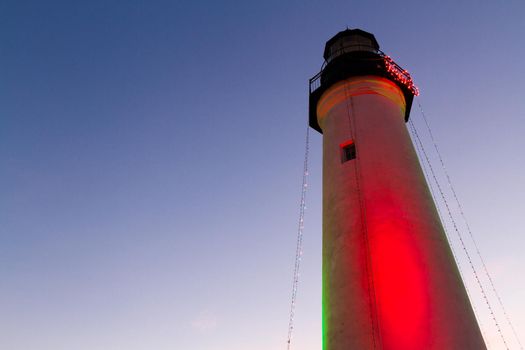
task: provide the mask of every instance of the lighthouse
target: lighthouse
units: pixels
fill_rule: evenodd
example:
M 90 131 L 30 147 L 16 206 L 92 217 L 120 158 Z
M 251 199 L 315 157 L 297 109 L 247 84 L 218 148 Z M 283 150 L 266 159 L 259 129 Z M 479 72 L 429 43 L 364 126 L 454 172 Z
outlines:
M 480 350 L 486 347 L 431 195 L 406 126 L 414 96 L 418 93 L 409 74 L 379 50 L 378 42 L 372 34 L 358 29 L 346 29 L 326 42 L 322 71 L 310 80 L 309 125 L 323 135 L 323 212 L 322 321 L 324 350 Z

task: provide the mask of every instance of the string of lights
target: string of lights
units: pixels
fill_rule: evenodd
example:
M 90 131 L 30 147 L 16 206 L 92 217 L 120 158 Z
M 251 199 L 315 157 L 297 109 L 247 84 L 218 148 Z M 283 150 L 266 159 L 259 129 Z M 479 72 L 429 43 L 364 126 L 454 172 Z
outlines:
M 447 213 L 460 242 L 463 250 L 466 256 L 477 283 L 489 312 L 506 350 L 510 350 L 506 339 L 502 331 L 499 323 L 497 319 L 493 308 L 489 300 L 478 273 L 474 265 L 471 255 L 466 246 L 465 242 L 452 213 L 452 211 L 444 193 L 443 189 L 440 184 L 435 173 L 429 158 L 425 150 L 422 142 L 415 126 L 413 129 L 418 143 L 420 144 L 424 156 L 428 165 L 433 178 L 445 206 Z M 413 125 L 413 121 L 409 119 L 409 123 Z
M 383 54 L 384 63 L 387 71 L 393 79 L 404 85 L 411 91 L 412 91 L 415 96 L 419 96 L 419 89 L 415 85 L 408 71 L 401 68 L 389 55 Z
M 293 275 L 292 291 L 287 340 L 287 350 L 291 350 L 291 344 L 294 327 L 295 310 L 296 304 L 299 281 L 300 262 L 301 262 L 303 252 L 302 247 L 304 227 L 304 220 L 306 205 L 306 194 L 308 186 L 308 180 L 309 170 L 308 166 L 309 152 L 309 126 L 307 126 L 305 145 L 305 149 L 302 181 L 300 203 L 298 228 L 297 231 L 297 236 L 295 260 Z
M 449 186 L 457 205 L 461 216 L 474 247 L 477 255 L 481 262 L 485 274 L 488 280 L 492 290 L 498 301 L 498 303 L 509 326 L 519 346 L 520 350 L 523 350 L 523 345 L 505 308 L 501 298 L 496 288 L 491 275 L 489 272 L 484 259 L 480 251 L 465 214 L 449 175 L 440 151 L 431 129 L 424 111 L 419 100 L 418 101 L 418 107 L 422 116 L 431 140 L 441 165 Z

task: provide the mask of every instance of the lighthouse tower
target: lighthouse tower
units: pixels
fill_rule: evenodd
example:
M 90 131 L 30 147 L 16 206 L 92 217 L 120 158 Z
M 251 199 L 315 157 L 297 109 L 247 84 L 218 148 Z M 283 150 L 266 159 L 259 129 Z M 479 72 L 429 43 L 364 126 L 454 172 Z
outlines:
M 310 126 L 323 134 L 323 319 L 323 350 L 475 350 L 486 349 L 482 336 L 405 124 L 408 119 L 413 97 L 417 92 L 408 73 L 380 51 L 374 35 L 355 28 L 340 32 L 326 43 L 323 70 L 310 80 Z

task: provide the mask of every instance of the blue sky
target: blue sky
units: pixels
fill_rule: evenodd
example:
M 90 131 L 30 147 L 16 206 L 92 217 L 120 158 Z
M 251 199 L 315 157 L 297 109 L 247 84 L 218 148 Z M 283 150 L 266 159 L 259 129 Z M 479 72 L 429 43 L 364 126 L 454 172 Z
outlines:
M 521 339 L 525 339 L 523 227 L 525 123 L 523 45 L 525 4 L 521 2 L 442 1 L 438 2 L 324 1 L 192 1 L 4 1 L 0 3 L 0 324 L 0 348 L 15 350 L 49 350 L 236 349 L 263 350 L 285 348 L 308 100 L 308 79 L 320 69 L 325 41 L 340 30 L 357 27 L 374 33 L 382 49 L 412 73 L 421 91 L 420 100 L 428 116 L 478 244 Z M 321 136 L 312 132 L 311 171 L 300 289 L 296 317 L 295 349 L 320 350 L 321 206 Z M 492 349 L 503 349 L 464 260 L 459 258 Z M 419 112 L 415 107 L 411 117 L 424 133 Z M 504 327 L 508 340 L 513 335 Z

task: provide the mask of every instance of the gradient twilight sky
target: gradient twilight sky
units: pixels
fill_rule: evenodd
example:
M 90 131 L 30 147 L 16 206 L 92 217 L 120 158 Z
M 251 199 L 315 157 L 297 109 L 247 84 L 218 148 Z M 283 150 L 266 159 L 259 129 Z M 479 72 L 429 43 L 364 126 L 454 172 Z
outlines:
M 1 1 L 0 10 L 0 350 L 256 350 L 285 349 L 308 101 L 307 80 L 320 69 L 325 41 L 340 30 L 357 27 L 374 33 L 383 50 L 412 73 L 421 91 L 420 100 L 428 116 L 475 236 L 518 333 L 525 342 L 525 239 L 523 234 L 525 206 L 525 135 L 524 1 L 515 1 L 176 1 Z M 294 350 L 319 350 L 321 346 L 321 135 L 312 132 L 311 172 Z M 503 349 L 464 259 L 462 267 L 492 349 Z M 421 127 L 421 117 L 416 104 L 411 117 Z M 503 327 L 512 349 L 517 349 L 510 331 Z

